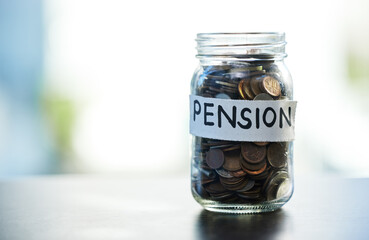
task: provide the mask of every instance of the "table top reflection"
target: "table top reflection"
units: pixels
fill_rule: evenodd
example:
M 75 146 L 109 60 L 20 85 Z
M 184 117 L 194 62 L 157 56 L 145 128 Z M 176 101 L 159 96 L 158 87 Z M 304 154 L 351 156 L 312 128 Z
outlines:
M 73 175 L 63 175 L 0 181 L 0 240 L 15 239 L 120 239 L 315 239 L 369 239 L 369 208 L 367 201 L 369 194 L 369 179 L 352 179 L 317 177 L 296 178 L 294 195 L 289 203 L 276 212 L 251 215 L 238 215 L 215 213 L 204 210 L 192 198 L 189 187 L 189 178 L 183 177 L 145 177 Z

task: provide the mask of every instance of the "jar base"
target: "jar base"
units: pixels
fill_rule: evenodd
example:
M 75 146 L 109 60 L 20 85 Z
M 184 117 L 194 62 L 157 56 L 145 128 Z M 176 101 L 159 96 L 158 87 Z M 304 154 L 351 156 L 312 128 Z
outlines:
M 203 207 L 207 210 L 213 212 L 227 213 L 236 214 L 254 214 L 268 212 L 272 212 L 277 210 L 282 207 L 285 203 L 274 204 L 270 204 L 270 203 L 266 204 L 262 204 L 243 206 L 237 206 L 229 204 L 220 204 L 219 203 L 212 205 L 204 204 Z
M 291 196 L 286 197 L 271 201 L 249 204 L 233 204 L 221 203 L 217 201 L 210 200 L 204 199 L 199 196 L 195 193 L 193 193 L 195 200 L 207 210 L 212 212 L 216 212 L 232 214 L 253 214 L 271 212 L 275 211 L 279 209 L 286 203 L 287 203 Z

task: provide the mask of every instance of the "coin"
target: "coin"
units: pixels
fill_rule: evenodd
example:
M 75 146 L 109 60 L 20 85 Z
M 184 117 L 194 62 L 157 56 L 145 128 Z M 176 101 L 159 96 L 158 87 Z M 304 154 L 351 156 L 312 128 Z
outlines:
M 233 186 L 237 188 L 237 186 L 238 186 L 247 178 L 242 177 L 239 177 L 235 178 L 237 177 L 229 178 L 224 178 L 220 177 L 219 179 L 220 179 L 221 184 L 223 184 L 223 186 L 228 186 L 232 187 Z
M 204 167 L 203 166 L 200 170 L 201 173 L 206 176 L 210 178 L 215 178 L 215 174 L 213 170 L 209 170 L 208 168 Z
M 261 80 L 260 79 L 262 78 L 258 77 L 253 77 L 251 80 L 250 84 L 252 92 L 255 94 L 253 95 L 257 95 L 261 93 L 262 93 L 262 92 L 259 86 Z
M 289 194 L 291 191 L 291 186 L 292 186 L 289 178 L 287 178 L 278 186 L 278 190 L 276 192 L 276 198 L 278 199 L 285 196 L 289 195 Z
M 220 85 L 223 85 L 228 87 L 235 88 L 239 85 L 236 84 L 227 82 L 228 81 L 216 81 L 214 82 Z
M 202 174 L 200 178 L 201 184 L 204 185 L 215 181 L 217 179 L 214 177 L 210 177 Z
M 240 180 L 240 182 L 236 184 L 228 185 L 223 183 L 223 186 L 227 189 L 231 191 L 236 191 L 242 189 L 246 186 L 247 186 L 248 180 L 249 179 L 243 178 L 241 182 Z
M 241 145 L 241 152 L 244 159 L 248 162 L 254 164 L 260 163 L 265 158 L 266 154 L 266 147 L 264 146 L 258 146 L 252 143 L 248 142 L 243 142 Z
M 229 192 L 219 193 L 210 193 L 212 199 L 217 201 L 227 199 L 233 195 L 233 193 L 228 191 Z
M 279 171 L 275 173 L 268 184 L 266 190 L 267 199 L 268 201 L 273 200 L 277 197 L 276 196 L 278 189 L 279 185 L 288 178 L 288 173 L 285 171 Z
M 253 179 L 257 181 L 259 180 L 263 180 L 264 182 L 265 178 L 266 180 L 268 176 L 270 171 L 270 167 L 266 166 L 268 167 L 261 173 L 256 175 L 252 175 L 248 176 L 251 178 L 249 179 Z
M 244 192 L 248 191 L 254 187 L 255 183 L 256 182 L 252 179 L 248 179 L 247 184 L 242 188 L 236 191 L 239 192 Z
M 206 162 L 210 168 L 211 167 L 213 169 L 217 169 L 221 167 L 223 165 L 224 161 L 224 156 L 223 152 L 219 149 L 211 149 L 207 152 L 206 157 Z
M 255 96 L 256 95 L 252 92 L 250 82 L 252 81 L 249 79 L 245 79 L 244 82 L 243 87 L 243 91 L 248 99 L 250 99 L 250 100 L 254 98 Z
M 268 186 L 269 183 L 273 176 L 275 175 L 276 171 L 272 169 L 269 171 L 269 173 L 267 177 L 264 181 L 263 185 L 262 186 L 262 192 L 264 192 Z
M 242 198 L 245 199 L 250 200 L 262 198 L 261 197 L 260 187 L 256 187 L 256 186 L 251 189 L 247 191 L 241 192 L 237 192 L 237 195 Z
M 243 99 L 248 99 L 248 98 L 245 92 L 244 93 L 243 85 L 244 85 L 246 80 L 244 79 L 240 81 L 238 86 L 238 90 L 240 95 Z
M 240 162 L 241 159 L 240 158 L 239 151 L 229 151 L 231 152 L 226 152 L 224 155 L 224 161 L 223 168 L 230 171 L 236 171 L 241 169 Z
M 208 147 L 209 146 L 213 146 L 226 145 L 230 145 L 233 143 L 229 141 L 215 140 L 206 140 L 206 142 L 204 142 L 200 143 L 204 146 Z
M 241 170 L 230 172 L 231 175 L 235 177 L 241 177 L 247 175 L 247 173 L 243 170 L 241 168 Z
M 269 144 L 269 142 L 255 142 L 253 143 L 259 146 L 265 146 Z
M 227 188 L 226 190 L 223 185 L 219 182 L 214 182 L 207 185 L 204 185 L 205 190 L 209 193 L 211 194 L 214 193 L 220 193 L 227 192 Z
M 285 166 L 287 162 L 287 147 L 286 143 L 282 142 L 277 142 L 279 143 L 271 143 L 268 148 L 267 153 L 267 157 L 270 164 L 272 166 L 276 168 L 281 168 Z
M 270 76 L 266 76 L 262 79 L 261 84 L 261 89 L 265 92 L 274 97 L 278 97 L 281 93 L 281 87 L 277 79 L 274 78 Z
M 267 164 L 264 164 L 264 165 L 261 169 L 253 171 L 245 169 L 243 170 L 246 172 L 250 175 L 257 175 L 262 173 L 266 170 Z
M 230 99 L 232 98 L 228 95 L 224 93 L 217 93 L 219 94 L 215 95 L 215 98 L 224 99 Z
M 192 163 L 194 168 L 192 174 L 192 190 L 202 198 L 226 204 L 247 204 L 262 203 L 287 196 L 292 188 L 291 179 L 285 169 L 288 163 L 288 143 L 252 142 L 240 142 L 194 137 Z M 195 94 L 206 97 L 224 99 L 265 100 L 290 99 L 291 95 L 284 84 L 283 77 L 275 62 L 266 60 L 262 62 L 241 64 L 228 64 L 222 63 L 218 66 L 206 66 L 199 79 L 198 86 L 194 88 Z
M 240 163 L 241 163 L 241 166 L 244 171 L 247 169 L 247 170 L 254 171 L 261 169 L 265 164 L 268 161 L 264 158 L 262 161 L 256 164 L 252 164 L 248 162 L 243 159 L 242 159 Z
M 230 69 L 230 73 L 241 72 L 256 71 L 260 71 L 264 68 L 261 66 L 250 66 L 246 67 L 234 68 Z
M 261 93 L 256 96 L 255 97 L 253 100 L 274 100 L 273 97 L 272 98 L 269 94 L 265 93 Z
M 237 177 L 227 178 L 219 177 L 219 179 L 222 184 L 229 185 L 234 185 L 239 183 L 243 181 L 245 179 L 242 177 Z
M 226 178 L 231 178 L 235 177 L 231 174 L 232 173 L 222 168 L 219 169 L 215 170 L 218 174 L 220 176 Z
M 235 144 L 237 145 L 230 146 L 221 150 L 223 150 L 223 152 L 231 151 L 235 150 L 240 149 L 240 145 L 239 144 Z

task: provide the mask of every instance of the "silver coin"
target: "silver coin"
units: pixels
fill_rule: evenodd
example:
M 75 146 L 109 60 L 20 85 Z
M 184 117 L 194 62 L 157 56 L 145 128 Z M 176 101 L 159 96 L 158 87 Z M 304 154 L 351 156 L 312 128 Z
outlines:
M 239 190 L 236 191 L 239 192 L 243 192 L 248 191 L 254 187 L 255 183 L 256 182 L 252 179 L 249 179 L 246 185 L 246 186 Z
M 269 94 L 265 93 L 261 93 L 259 94 L 256 96 L 255 96 L 254 100 L 274 100 Z
M 215 98 L 224 99 L 231 99 L 231 97 L 224 93 L 218 93 L 215 97 Z
M 223 81 L 215 81 L 216 84 L 217 82 L 217 84 L 233 88 L 235 88 L 239 85 L 236 84 Z
M 278 189 L 276 193 L 276 199 L 278 199 L 285 196 L 290 195 L 288 194 L 292 191 L 291 185 L 292 187 L 291 182 L 289 178 L 285 179 L 278 187 Z
M 277 199 L 276 198 L 277 192 L 279 188 L 280 185 L 287 179 L 288 179 L 288 173 L 285 171 L 278 171 L 278 172 L 274 174 L 274 175 L 268 184 L 267 188 L 266 189 L 267 200 L 269 201 Z
M 233 178 L 234 176 L 230 174 L 227 170 L 223 169 L 217 169 L 216 171 L 221 177 L 228 178 Z

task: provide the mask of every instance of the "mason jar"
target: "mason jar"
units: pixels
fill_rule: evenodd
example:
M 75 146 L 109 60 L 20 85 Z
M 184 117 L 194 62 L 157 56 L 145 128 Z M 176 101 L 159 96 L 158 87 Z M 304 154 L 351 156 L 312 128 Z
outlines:
M 291 76 L 284 62 L 286 56 L 285 49 L 285 34 L 280 32 L 252 32 L 248 33 L 201 33 L 197 35 L 197 57 L 200 63 L 193 76 L 191 84 L 190 107 L 190 132 L 192 136 L 191 173 L 192 193 L 195 200 L 208 210 L 217 212 L 240 213 L 252 213 L 273 211 L 283 206 L 291 197 L 294 189 L 293 168 L 293 147 L 296 103 L 293 99 L 293 88 Z

